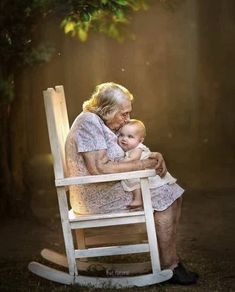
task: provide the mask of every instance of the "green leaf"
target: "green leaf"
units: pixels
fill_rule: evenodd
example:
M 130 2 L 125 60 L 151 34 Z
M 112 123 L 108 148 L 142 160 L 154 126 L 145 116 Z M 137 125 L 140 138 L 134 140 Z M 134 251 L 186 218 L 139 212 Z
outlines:
M 80 17 L 83 22 L 87 22 L 90 21 L 91 17 L 92 16 L 88 13 L 82 12 Z
M 128 5 L 128 1 L 124 0 L 116 0 L 116 3 L 123 6 L 127 6 Z
M 66 34 L 74 30 L 75 24 L 75 22 L 69 21 L 67 21 L 64 26 L 64 31 Z
M 78 36 L 81 41 L 84 42 L 87 40 L 88 35 L 87 31 L 80 27 L 78 30 Z

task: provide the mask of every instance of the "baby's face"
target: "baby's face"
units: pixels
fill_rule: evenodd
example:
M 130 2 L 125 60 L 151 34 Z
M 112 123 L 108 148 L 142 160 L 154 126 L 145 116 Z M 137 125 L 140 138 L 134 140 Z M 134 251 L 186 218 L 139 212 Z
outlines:
M 126 124 L 119 130 L 118 141 L 118 143 L 125 152 L 135 148 L 139 143 L 143 142 L 143 138 L 140 136 L 140 132 L 137 125 L 132 125 Z

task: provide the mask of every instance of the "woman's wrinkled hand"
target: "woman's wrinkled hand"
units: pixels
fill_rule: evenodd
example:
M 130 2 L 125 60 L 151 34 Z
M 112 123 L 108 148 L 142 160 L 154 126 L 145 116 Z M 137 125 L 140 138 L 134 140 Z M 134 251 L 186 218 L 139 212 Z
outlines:
M 157 152 L 151 152 L 150 156 L 149 157 L 149 158 L 154 159 L 156 160 L 156 164 L 155 168 L 157 175 L 161 176 L 159 177 L 164 177 L 167 171 L 166 165 L 163 157 L 161 153 Z

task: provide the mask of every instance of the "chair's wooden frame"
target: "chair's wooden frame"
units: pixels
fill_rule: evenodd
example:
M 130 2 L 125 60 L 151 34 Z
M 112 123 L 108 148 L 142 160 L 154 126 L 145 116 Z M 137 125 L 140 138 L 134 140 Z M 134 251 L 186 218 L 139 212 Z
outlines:
M 159 258 L 157 239 L 152 208 L 149 186 L 148 181 L 148 177 L 155 175 L 154 170 L 149 170 L 110 174 L 104 175 L 95 175 L 80 177 L 66 177 L 66 171 L 64 147 L 67 134 L 69 130 L 69 124 L 63 86 L 56 86 L 55 89 L 49 88 L 43 92 L 47 119 L 50 142 L 54 163 L 55 184 L 57 191 L 58 199 L 66 252 L 66 256 L 57 253 L 50 250 L 45 249 L 40 253 L 43 257 L 52 262 L 64 267 L 68 267 L 68 272 L 64 272 L 41 264 L 37 262 L 31 262 L 28 267 L 30 271 L 42 277 L 59 283 L 68 284 L 78 284 L 87 286 L 104 287 L 113 287 L 117 288 L 150 285 L 171 279 L 172 274 L 172 270 L 161 270 Z M 69 209 L 67 197 L 67 190 L 69 185 L 85 184 L 114 181 L 118 181 L 132 178 L 140 178 L 143 201 L 144 211 L 125 212 L 112 214 L 76 215 Z M 146 225 L 147 235 L 147 242 L 131 244 L 88 247 L 85 240 L 83 231 L 90 228 L 112 226 L 114 230 L 118 226 L 141 223 Z M 132 263 L 118 265 L 112 264 L 106 264 L 112 271 L 117 268 L 119 272 L 115 274 L 115 272 L 102 277 L 84 275 L 80 271 L 86 271 L 91 263 L 88 259 L 91 257 L 98 257 L 116 255 L 140 253 L 146 253 L 150 253 L 150 266 L 146 263 Z M 78 248 L 73 247 L 76 237 Z M 75 232 L 77 237 L 72 236 Z

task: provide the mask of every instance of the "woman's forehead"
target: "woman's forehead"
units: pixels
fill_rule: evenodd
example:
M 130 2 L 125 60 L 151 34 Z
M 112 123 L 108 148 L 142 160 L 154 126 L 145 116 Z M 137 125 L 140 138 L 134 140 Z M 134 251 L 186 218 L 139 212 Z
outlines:
M 123 112 L 131 112 L 132 110 L 132 106 L 131 101 L 127 100 L 123 100 L 120 105 L 120 111 Z

